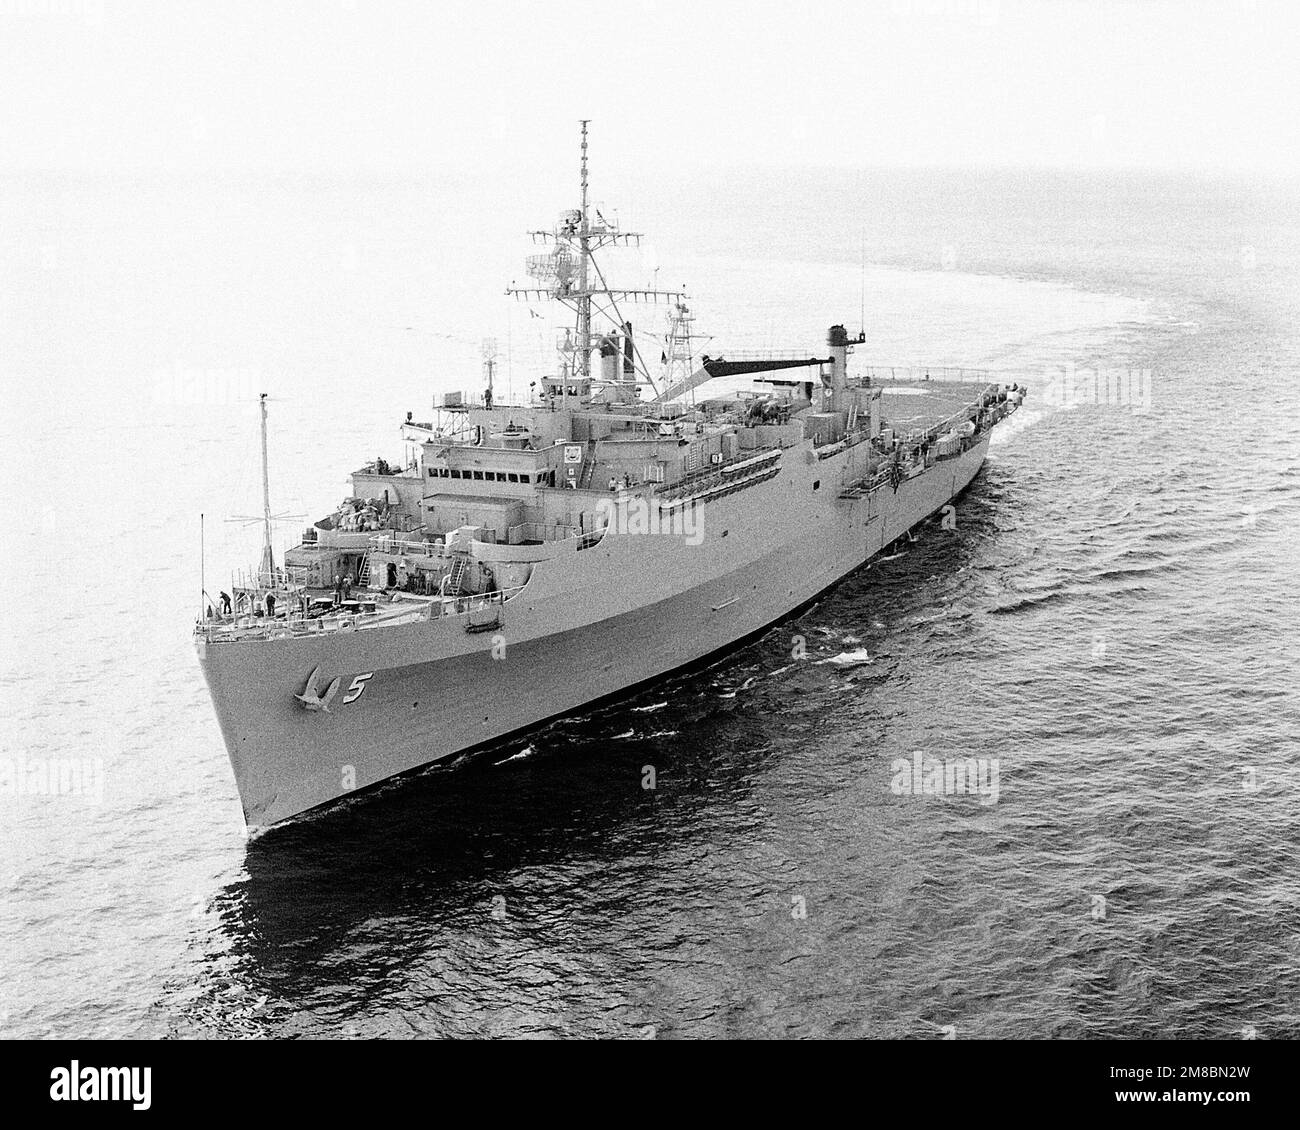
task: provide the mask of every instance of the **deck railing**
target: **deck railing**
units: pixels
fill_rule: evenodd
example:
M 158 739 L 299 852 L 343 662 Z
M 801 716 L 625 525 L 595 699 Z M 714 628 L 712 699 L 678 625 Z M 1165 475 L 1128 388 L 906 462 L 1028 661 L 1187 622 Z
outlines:
M 589 535 L 591 531 L 582 531 L 578 527 L 557 523 L 527 522 L 508 527 L 506 543 L 498 543 L 492 538 L 481 539 L 495 544 L 521 544 L 527 542 L 560 542 Z M 443 556 L 448 552 L 444 540 L 433 541 L 401 539 L 379 534 L 370 539 L 370 549 L 376 552 L 398 556 L 431 557 Z
M 395 538 L 389 535 L 379 535 L 370 538 L 370 550 L 380 553 L 401 556 L 431 557 L 444 555 L 446 548 L 444 542 Z
M 559 523 L 524 522 L 508 528 L 507 535 L 507 544 L 559 542 L 581 535 L 582 531 L 575 527 Z
M 307 615 L 297 610 L 284 617 L 271 620 L 245 615 L 223 620 L 198 621 L 195 633 L 210 643 L 237 642 L 291 638 L 341 631 L 359 630 L 406 621 L 414 622 L 466 614 L 487 608 L 504 606 L 527 586 L 517 585 L 482 593 L 435 597 L 408 597 L 371 612 L 333 611 L 323 614 Z
M 235 592 L 248 591 L 270 592 L 276 594 L 296 594 L 311 583 L 313 570 L 310 566 L 285 566 L 270 572 L 251 570 L 241 570 L 236 572 L 231 580 Z
M 854 366 L 853 375 L 859 379 L 884 380 L 925 381 L 926 379 L 956 382 L 969 382 L 984 381 L 992 383 L 998 375 L 990 370 L 978 368 L 926 365 L 894 365 L 875 363 Z

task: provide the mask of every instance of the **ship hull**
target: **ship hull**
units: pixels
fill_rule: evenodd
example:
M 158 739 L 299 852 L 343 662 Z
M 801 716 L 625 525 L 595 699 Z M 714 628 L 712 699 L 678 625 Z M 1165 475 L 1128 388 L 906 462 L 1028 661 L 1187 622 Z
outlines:
M 707 506 L 700 545 L 684 545 L 681 538 L 608 535 L 600 548 L 580 555 L 564 573 L 530 582 L 527 595 L 507 603 L 500 629 L 476 634 L 445 618 L 409 628 L 370 629 L 303 638 L 200 645 L 200 658 L 250 827 L 272 825 L 393 777 L 495 741 L 725 652 L 805 605 L 957 496 L 977 474 L 987 451 L 987 434 L 968 450 L 898 485 L 856 499 L 839 497 L 841 490 L 860 470 L 852 453 L 820 461 L 807 443 L 784 453 L 777 478 Z M 299 700 L 314 669 L 321 696 L 336 677 L 340 683 L 327 711 L 305 709 Z

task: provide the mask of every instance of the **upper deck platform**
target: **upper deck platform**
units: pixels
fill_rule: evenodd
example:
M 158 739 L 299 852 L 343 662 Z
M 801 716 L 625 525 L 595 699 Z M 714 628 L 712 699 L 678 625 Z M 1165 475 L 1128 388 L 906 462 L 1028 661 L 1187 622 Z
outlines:
M 996 393 L 1000 386 L 982 374 L 978 380 L 900 379 L 872 380 L 870 387 L 881 389 L 881 414 L 884 427 L 893 429 L 895 434 L 904 436 L 912 432 L 938 432 L 969 417 L 968 411 L 990 393 Z

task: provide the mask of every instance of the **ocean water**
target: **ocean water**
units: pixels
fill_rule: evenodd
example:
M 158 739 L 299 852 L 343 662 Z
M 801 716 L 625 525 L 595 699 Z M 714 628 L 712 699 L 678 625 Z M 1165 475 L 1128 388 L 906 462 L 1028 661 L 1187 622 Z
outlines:
M 609 181 L 608 196 L 654 242 L 616 265 L 627 283 L 687 284 L 699 326 L 717 349 L 818 347 L 832 321 L 867 330 L 854 362 L 988 366 L 1032 385 L 1028 406 L 995 436 L 985 468 L 957 505 L 955 530 L 938 524 L 726 661 L 249 841 L 189 636 L 203 568 L 210 588 L 255 557 L 258 529 L 226 518 L 259 508 L 255 393 L 272 393 L 272 487 L 285 540 L 347 492 L 347 471 L 378 454 L 398 456 L 397 422 L 442 389 L 478 387 L 483 338 L 495 338 L 501 384 L 520 392 L 545 363 L 558 323 L 500 294 L 566 194 L 434 177 L 356 181 L 25 178 L 0 182 L 0 247 L 10 278 L 0 289 L 0 455 L 12 493 L 4 564 L 13 584 L 0 644 L 0 1036 L 1227 1037 L 1300 1036 L 1300 700 L 1295 576 L 1300 512 L 1300 211 L 1297 185 L 1121 174 L 792 171 Z M 997 765 L 997 797 L 912 795 L 898 789 L 899 766 L 916 756 Z M 78 782 L 35 793 L 31 773 L 59 758 L 86 770 Z M 640 306 L 628 316 L 654 331 L 663 311 Z

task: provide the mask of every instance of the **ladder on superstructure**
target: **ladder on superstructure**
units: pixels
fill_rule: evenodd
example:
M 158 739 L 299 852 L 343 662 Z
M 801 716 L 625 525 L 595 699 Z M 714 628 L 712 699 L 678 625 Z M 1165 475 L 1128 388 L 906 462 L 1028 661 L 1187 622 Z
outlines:
M 447 594 L 452 595 L 458 595 L 461 591 L 461 585 L 468 566 L 468 558 L 463 555 L 457 555 L 453 563 L 447 581 Z

